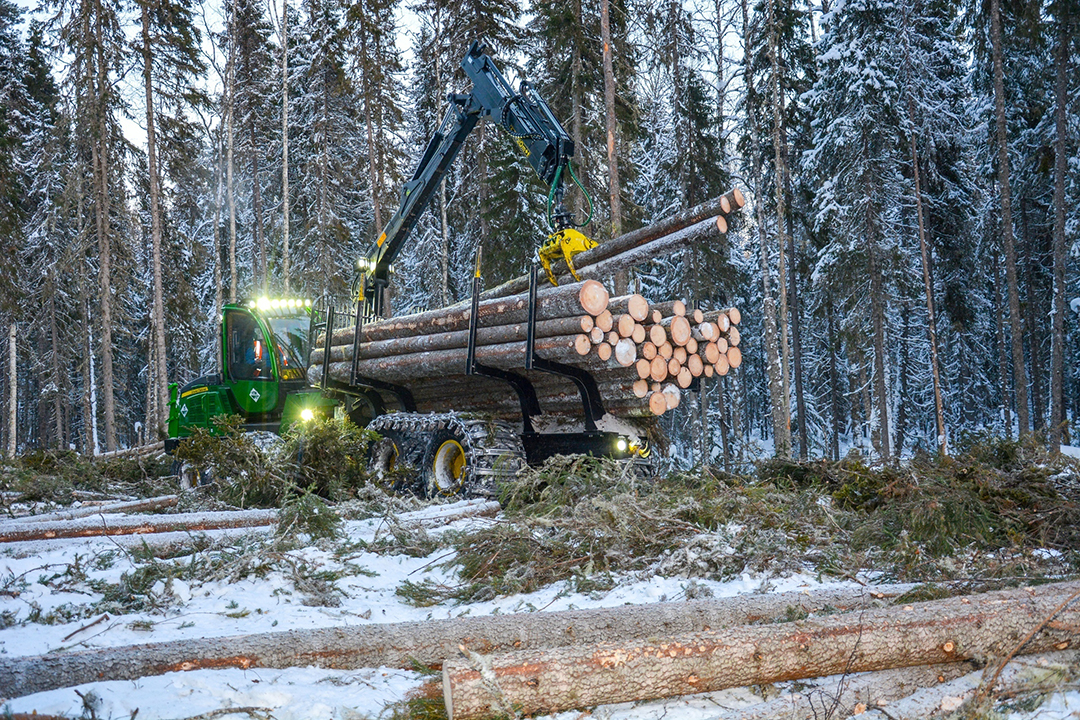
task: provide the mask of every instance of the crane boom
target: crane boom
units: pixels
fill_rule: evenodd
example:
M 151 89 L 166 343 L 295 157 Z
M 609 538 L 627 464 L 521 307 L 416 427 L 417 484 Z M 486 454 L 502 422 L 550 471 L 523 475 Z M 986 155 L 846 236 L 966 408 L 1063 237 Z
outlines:
M 391 266 L 458 154 L 462 144 L 482 117 L 489 116 L 511 136 L 537 174 L 549 187 L 549 213 L 554 208 L 553 226 L 554 233 L 539 251 L 546 268 L 557 252 L 563 252 L 569 263 L 571 254 L 596 244 L 572 228 L 569 215 L 562 206 L 565 178 L 574 149 L 574 143 L 544 100 L 527 81 L 522 80 L 516 92 L 494 62 L 481 41 L 473 41 L 461 64 L 472 85 L 469 93 L 448 95 L 448 107 L 440 127 L 430 139 L 410 179 L 403 185 L 399 207 L 359 264 L 353 295 L 363 302 L 363 315 L 381 318 L 383 291 L 390 281 Z

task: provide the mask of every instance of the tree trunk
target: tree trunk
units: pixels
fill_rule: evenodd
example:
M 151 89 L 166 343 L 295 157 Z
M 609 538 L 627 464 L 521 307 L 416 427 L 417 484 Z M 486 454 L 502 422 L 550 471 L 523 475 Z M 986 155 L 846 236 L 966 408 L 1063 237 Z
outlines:
M 1017 420 L 1020 436 L 1027 434 L 1030 429 L 1027 386 L 1023 347 L 1023 327 L 1019 297 L 1018 278 L 1013 226 L 1009 152 L 1007 138 L 1004 91 L 1002 34 L 1000 0 L 990 0 L 991 40 L 995 113 L 995 137 L 997 146 L 998 178 L 1001 200 L 1003 249 L 1005 253 L 1008 300 Z
M 615 99 L 616 92 L 613 65 L 613 55 L 610 19 L 610 8 L 611 0 L 601 0 L 600 6 L 601 16 L 601 36 L 603 48 L 603 64 L 605 117 L 607 148 L 608 180 L 611 218 L 610 229 L 610 237 L 619 237 L 622 233 L 622 223 L 621 194 L 616 147 L 616 135 L 617 131 Z M 615 289 L 620 292 L 623 287 Z
M 288 27 L 287 22 L 288 4 L 287 0 L 283 0 L 281 25 L 282 83 L 282 195 L 283 217 L 283 248 L 282 253 L 284 284 L 284 290 L 286 294 L 290 294 L 290 197 L 289 174 L 289 121 L 288 117 L 289 103 L 288 62 Z
M 236 255 L 237 248 L 234 173 L 234 154 L 235 136 L 234 129 L 235 107 L 235 45 L 238 39 L 230 36 L 227 63 L 226 113 L 227 123 L 227 134 L 226 185 L 229 214 L 229 263 L 230 285 L 229 302 L 236 302 L 238 291 L 238 279 Z M 230 3 L 229 33 L 235 29 L 235 2 Z
M 252 205 L 254 232 L 255 252 L 252 288 L 261 288 L 261 292 L 264 296 L 268 294 L 267 253 L 262 217 L 262 205 L 261 198 L 259 149 L 256 144 L 255 121 L 253 116 L 248 119 L 252 174 Z
M 837 349 L 837 342 L 834 327 L 834 312 L 831 292 L 827 290 L 825 306 L 829 360 L 830 407 L 831 411 L 830 456 L 834 461 L 839 461 L 840 407 L 839 408 L 840 393 L 836 359 Z
M 213 222 L 214 303 L 213 318 L 221 317 L 223 305 L 223 294 L 222 252 L 220 226 L 221 222 L 221 210 L 224 191 L 224 170 L 222 166 L 224 156 L 221 130 L 219 125 L 216 141 L 217 154 L 215 164 L 215 198 Z M 213 332 L 214 338 L 215 361 L 220 363 L 223 357 L 222 338 L 221 332 Z
M 14 458 L 18 448 L 18 392 L 17 379 L 18 375 L 17 352 L 17 323 L 13 320 L 9 323 L 8 344 L 8 358 L 9 376 L 8 399 L 8 431 L 7 454 L 9 458 Z
M 1041 348 L 1041 326 L 1037 319 L 1042 316 L 1041 307 L 1042 294 L 1037 286 L 1035 267 L 1039 263 L 1037 241 L 1030 232 L 1029 219 L 1030 199 L 1022 197 L 1020 203 L 1021 240 L 1027 256 L 1026 273 L 1027 278 L 1026 289 L 1027 330 L 1031 380 L 1030 397 L 1031 427 L 1034 432 L 1040 432 L 1045 429 L 1044 399 L 1042 382 L 1043 372 Z
M 162 262 L 162 222 L 153 97 L 152 51 L 150 37 L 149 0 L 141 0 L 141 17 L 143 68 L 146 111 L 146 123 L 151 224 L 153 293 L 151 319 L 154 366 L 153 379 L 153 390 L 157 413 L 152 425 L 148 422 L 147 434 L 157 438 L 164 431 L 168 421 L 168 382 L 163 293 Z
M 52 398 L 57 448 L 62 449 L 67 449 L 66 426 L 64 419 L 66 375 L 61 373 L 60 347 L 57 317 L 57 305 L 55 272 L 50 270 L 49 322 L 50 326 L 50 379 L 56 390 Z
M 928 316 L 927 329 L 930 348 L 931 371 L 934 391 L 936 429 L 939 450 L 942 455 L 948 455 L 947 435 L 944 420 L 942 395 L 938 355 L 936 320 L 928 248 L 925 230 L 919 167 L 914 128 L 914 103 L 909 99 L 909 114 L 913 130 L 910 140 L 921 260 Z
M 468 659 L 447 661 L 443 666 L 444 699 L 450 720 L 487 717 L 511 707 L 525 714 L 550 713 L 598 705 L 654 699 L 798 679 L 958 661 L 1007 655 L 1052 616 L 1058 621 L 1052 628 L 1045 628 L 1019 650 L 1023 655 L 1065 648 L 1080 640 L 1080 605 L 1054 611 L 1071 596 L 1076 597 L 1080 584 L 1073 582 L 873 610 L 818 619 L 669 636 L 655 633 L 647 640 L 570 646 L 546 651 L 524 651 L 484 657 L 471 653 Z
M 1008 355 L 1006 347 L 1001 289 L 1001 278 L 999 258 L 995 251 L 992 262 L 994 270 L 994 311 L 996 323 L 998 366 L 1005 439 L 1012 439 L 1012 422 L 1010 406 L 1010 387 L 1008 365 Z
M 781 619 L 792 613 L 820 612 L 827 609 L 858 610 L 877 605 L 910 590 L 913 585 L 869 589 L 831 589 L 808 593 L 796 592 L 685 602 L 671 602 L 610 608 L 484 616 L 277 632 L 202 639 L 188 639 L 24 657 L 0 656 L 0 695 L 10 698 L 94 681 L 129 680 L 168 672 L 228 667 L 255 668 L 317 667 L 347 669 L 383 666 L 412 669 L 416 663 L 438 667 L 447 658 L 454 657 L 462 643 L 474 651 L 486 653 L 559 647 L 575 643 L 615 642 L 634 637 L 683 634 Z
M 779 315 L 778 319 L 780 334 L 780 356 L 783 414 L 787 424 L 786 431 L 789 455 L 791 429 L 790 356 L 789 334 L 790 320 L 788 305 L 787 260 L 787 244 L 785 235 L 786 211 L 783 180 L 785 172 L 784 154 L 780 133 L 783 122 L 779 86 L 779 64 L 776 34 L 775 1 L 769 0 L 768 8 L 769 42 L 770 63 L 772 68 L 770 88 L 772 97 L 771 108 L 773 118 L 772 141 L 774 154 L 775 174 L 774 182 L 777 207 L 777 226 Z
M 101 338 L 102 378 L 106 450 L 111 451 L 116 449 L 112 328 L 111 241 L 108 126 L 106 112 L 111 85 L 108 78 L 108 66 L 105 55 L 105 43 L 103 21 L 100 8 L 95 15 L 94 37 L 96 46 L 95 113 L 94 137 L 91 143 L 92 159 L 95 169 L 95 212 L 99 257 L 99 296 L 102 330 Z
M 769 275 L 769 244 L 765 221 L 760 201 L 758 207 L 758 231 L 763 290 L 763 320 L 767 370 L 775 453 L 778 457 L 789 457 L 791 448 L 789 419 L 784 412 L 782 373 L 777 341 L 777 322 L 775 301 L 770 290 Z M 761 154 L 756 122 L 751 118 L 749 128 L 753 160 L 754 187 L 762 188 Z M 746 58 L 751 57 L 748 0 L 742 0 L 741 4 L 743 24 L 744 54 Z M 746 61 L 744 71 L 748 97 L 755 97 L 750 63 Z M 753 114 L 756 108 L 748 108 L 748 113 Z
M 1062 441 L 1063 426 L 1066 421 L 1064 381 L 1065 377 L 1064 363 L 1065 345 L 1064 322 L 1065 318 L 1066 268 L 1065 208 L 1067 107 L 1069 101 L 1068 84 L 1069 51 L 1071 38 L 1069 17 L 1059 17 L 1057 46 L 1055 91 L 1056 97 L 1055 120 L 1055 161 L 1053 267 L 1054 279 L 1052 332 L 1050 441 L 1052 452 L 1059 452 Z
M 124 517 L 106 520 L 102 518 L 90 518 L 79 520 L 12 522 L 0 526 L 0 543 L 4 543 L 63 538 L 93 537 L 171 532 L 194 532 L 218 529 L 263 526 L 277 523 L 277 510 L 248 510 L 244 511 L 205 512 L 139 517 Z
M 895 424 L 895 435 L 893 447 L 898 456 L 902 456 L 905 443 L 908 417 L 907 411 L 909 398 L 908 384 L 909 372 L 910 310 L 906 298 L 901 306 L 901 335 L 899 345 L 899 365 L 898 372 L 900 389 Z
M 864 189 L 867 203 L 866 234 L 866 247 L 870 280 L 870 293 L 874 351 L 874 386 L 879 422 L 879 430 L 878 434 L 881 457 L 888 462 L 891 458 L 889 413 L 885 356 L 885 307 L 886 303 L 883 274 L 879 264 L 877 248 L 878 219 L 874 214 L 869 175 L 864 176 Z

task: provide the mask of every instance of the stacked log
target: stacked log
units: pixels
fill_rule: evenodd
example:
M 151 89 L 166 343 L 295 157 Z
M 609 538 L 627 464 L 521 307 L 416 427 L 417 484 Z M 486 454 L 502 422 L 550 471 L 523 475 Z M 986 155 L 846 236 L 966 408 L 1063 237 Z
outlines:
M 653 305 L 639 294 L 611 299 L 605 311 L 610 317 L 611 331 L 596 332 L 600 318 L 595 316 L 593 331 L 580 333 L 575 341 L 575 350 L 584 358 L 594 357 L 606 363 L 608 373 L 629 382 L 633 396 L 644 402 L 652 415 L 658 416 L 679 406 L 682 391 L 690 387 L 696 379 L 723 376 L 741 364 L 740 336 L 737 326 L 741 320 L 741 313 L 736 307 L 707 311 L 700 309 L 689 310 L 683 301 L 677 300 Z M 583 317 L 583 327 L 589 323 Z
M 709 242 L 728 228 L 724 213 L 734 212 L 744 204 L 742 193 L 735 191 L 652 226 L 618 237 L 578 256 L 574 261 L 581 281 L 564 274 L 565 263 L 553 267 L 561 284 L 539 288 L 536 297 L 535 349 L 537 356 L 587 370 L 597 382 L 607 412 L 617 417 L 652 417 L 677 406 L 681 392 L 697 377 L 724 374 L 741 362 L 737 332 L 738 310 L 687 313 L 684 302 L 672 300 L 654 305 L 638 294 L 613 298 L 600 279 L 636 264 L 698 242 Z M 511 416 L 518 414 L 517 398 L 506 384 L 466 373 L 472 307 L 470 302 L 445 308 L 363 325 L 356 368 L 357 377 L 403 386 L 411 392 L 419 411 L 464 410 Z M 520 277 L 482 294 L 476 313 L 476 361 L 482 365 L 525 375 L 533 384 L 544 412 L 572 414 L 582 401 L 574 385 L 558 376 L 524 370 L 529 311 L 528 283 Z M 333 381 L 352 384 L 354 329 L 351 322 L 333 332 L 327 357 L 325 336 L 318 338 L 312 354 L 308 380 L 318 384 L 326 373 Z M 667 374 L 642 388 L 636 362 L 650 342 L 649 333 L 678 339 L 664 347 Z

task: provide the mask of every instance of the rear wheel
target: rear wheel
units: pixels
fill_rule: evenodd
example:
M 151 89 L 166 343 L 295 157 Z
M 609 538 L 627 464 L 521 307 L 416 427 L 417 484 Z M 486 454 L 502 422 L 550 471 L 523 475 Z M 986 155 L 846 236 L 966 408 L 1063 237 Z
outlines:
M 424 467 L 425 493 L 427 497 L 443 497 L 457 495 L 462 493 L 467 475 L 470 469 L 468 454 L 463 444 L 464 438 L 461 433 L 448 429 L 437 432 L 433 438 Z

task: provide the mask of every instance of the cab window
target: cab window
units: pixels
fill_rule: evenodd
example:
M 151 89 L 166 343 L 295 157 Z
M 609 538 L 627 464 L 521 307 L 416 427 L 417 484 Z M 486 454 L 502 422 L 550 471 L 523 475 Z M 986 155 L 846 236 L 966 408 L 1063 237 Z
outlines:
M 228 357 L 229 371 L 233 380 L 267 379 L 271 378 L 271 365 L 270 352 L 261 328 L 252 316 L 242 311 L 228 311 L 226 317 L 226 329 L 229 352 Z

